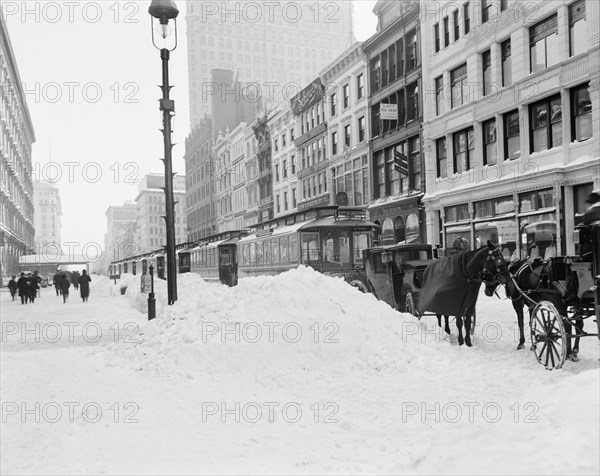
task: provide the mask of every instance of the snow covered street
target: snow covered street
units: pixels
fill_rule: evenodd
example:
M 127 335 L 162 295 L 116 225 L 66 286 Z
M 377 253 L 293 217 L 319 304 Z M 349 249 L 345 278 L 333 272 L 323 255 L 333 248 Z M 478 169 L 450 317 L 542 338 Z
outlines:
M 2 337 L 1 369 L 2 431 L 2 474 L 598 474 L 600 470 L 599 341 L 594 337 L 582 339 L 579 363 L 567 362 L 562 370 L 546 371 L 528 350 L 517 351 L 516 318 L 510 302 L 480 295 L 473 348 L 460 347 L 439 335 L 435 317 L 424 317 L 421 323 L 408 314 L 399 314 L 370 295 L 363 294 L 341 281 L 302 267 L 279 276 L 242 279 L 236 288 L 204 283 L 196 274 L 179 275 L 179 301 L 167 308 L 164 282 L 157 282 L 157 320 L 147 323 L 145 295 L 139 293 L 139 276 L 124 275 L 122 282 L 129 285 L 125 296 L 105 278 L 92 276 L 90 301 L 84 304 L 74 291 L 65 305 L 50 286 L 34 304 L 13 303 L 4 288 L 0 294 Z M 594 321 L 585 328 L 593 333 Z

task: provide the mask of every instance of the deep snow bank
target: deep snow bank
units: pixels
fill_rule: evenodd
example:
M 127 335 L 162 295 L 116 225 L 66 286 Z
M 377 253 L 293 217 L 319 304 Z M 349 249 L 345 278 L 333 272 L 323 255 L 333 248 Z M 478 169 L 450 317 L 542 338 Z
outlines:
M 166 363 L 173 369 L 197 369 L 221 367 L 240 370 L 259 366 L 286 367 L 308 366 L 342 360 L 351 366 L 369 366 L 374 369 L 409 362 L 417 351 L 423 352 L 421 338 L 408 339 L 406 330 L 416 334 L 419 324 L 413 316 L 398 313 L 370 294 L 363 294 L 340 278 L 331 278 L 304 266 L 280 275 L 242 279 L 236 288 L 207 283 L 197 275 L 189 273 L 178 276 L 178 302 L 172 307 L 166 306 L 166 286 L 164 281 L 155 280 L 158 318 L 140 330 L 139 344 L 116 346 L 115 351 L 142 368 Z M 147 312 L 147 296 L 139 291 L 139 276 L 129 281 L 126 299 L 140 311 Z M 403 342 L 408 345 L 399 353 Z M 432 352 L 441 352 L 433 346 Z

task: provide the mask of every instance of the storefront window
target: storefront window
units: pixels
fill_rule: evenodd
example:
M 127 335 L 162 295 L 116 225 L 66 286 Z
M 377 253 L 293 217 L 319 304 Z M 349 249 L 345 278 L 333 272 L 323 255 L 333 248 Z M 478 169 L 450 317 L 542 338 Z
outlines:
M 394 221 L 390 218 L 386 218 L 383 223 L 382 230 L 382 240 L 384 244 L 389 244 L 394 243 L 395 236 L 394 229 Z
M 516 251 L 517 245 L 517 222 L 514 220 L 505 220 L 475 223 L 475 248 L 480 248 L 486 245 L 488 239 L 499 246 L 506 261 L 517 259 Z
M 519 200 L 519 211 L 522 213 L 554 207 L 552 189 L 547 189 L 528 193 L 521 194 Z
M 490 217 L 510 213 L 515 211 L 515 205 L 512 197 L 504 197 L 477 202 L 474 203 L 475 213 L 475 218 Z
M 446 246 L 449 256 L 459 251 L 471 249 L 471 229 L 470 225 L 466 225 L 462 226 L 454 226 L 446 227 Z
M 417 243 L 420 242 L 420 227 L 418 215 L 415 213 L 411 213 L 406 220 L 406 226 L 405 230 L 406 236 L 406 242 L 413 242 Z
M 446 207 L 445 212 L 445 218 L 446 222 L 454 222 L 461 221 L 469 219 L 468 210 L 468 206 L 465 204 L 459 205 L 448 207 Z
M 521 218 L 520 225 L 522 258 L 534 259 L 539 257 L 544 259 L 548 259 L 557 255 L 557 228 L 556 215 L 553 213 L 544 213 L 542 214 L 529 216 Z

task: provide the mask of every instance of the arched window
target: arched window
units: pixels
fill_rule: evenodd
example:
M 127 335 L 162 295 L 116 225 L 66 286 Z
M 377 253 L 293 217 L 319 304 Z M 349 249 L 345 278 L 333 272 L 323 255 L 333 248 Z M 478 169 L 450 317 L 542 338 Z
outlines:
M 395 234 L 395 238 L 396 244 L 405 240 L 405 226 L 404 219 L 400 216 L 395 219 L 394 224 Z
M 392 244 L 395 238 L 394 233 L 394 221 L 390 218 L 386 218 L 383 223 L 382 230 L 382 244 Z
M 406 238 L 405 238 L 407 242 L 416 242 L 416 243 L 420 242 L 420 226 L 419 219 L 417 213 L 411 213 L 407 218 L 406 222 L 406 226 L 405 233 Z

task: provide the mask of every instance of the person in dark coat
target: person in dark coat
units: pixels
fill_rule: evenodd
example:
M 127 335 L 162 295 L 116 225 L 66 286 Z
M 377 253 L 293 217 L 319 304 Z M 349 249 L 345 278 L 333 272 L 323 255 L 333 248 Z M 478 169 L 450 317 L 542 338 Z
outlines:
M 75 271 L 71 273 L 70 277 L 70 281 L 73 286 L 74 286 L 75 290 L 78 290 L 79 288 L 79 280 L 80 276 L 78 272 L 76 271 Z
M 84 269 L 79 277 L 78 283 L 80 290 L 80 294 L 83 302 L 87 302 L 88 300 L 90 289 L 89 284 L 91 281 L 90 277 Z
M 66 303 L 67 299 L 69 295 L 70 282 L 69 279 L 66 274 L 63 274 L 60 283 L 61 293 L 63 297 L 63 303 Z
M 30 299 L 32 303 L 34 302 L 36 297 L 37 297 L 41 284 L 41 278 L 38 274 L 38 273 L 37 269 L 29 278 L 29 280 L 31 287 Z
M 53 277 L 53 284 L 55 288 L 56 294 L 58 297 L 61 292 L 60 286 L 61 278 L 61 274 L 59 274 L 58 269 L 56 273 Z
M 17 293 L 18 288 L 16 278 L 17 277 L 13 275 L 11 279 L 8 283 L 8 287 L 13 301 L 15 300 L 15 296 Z
M 18 282 L 17 280 L 17 285 L 22 305 L 27 303 L 30 291 L 29 281 L 25 274 L 21 273 Z

